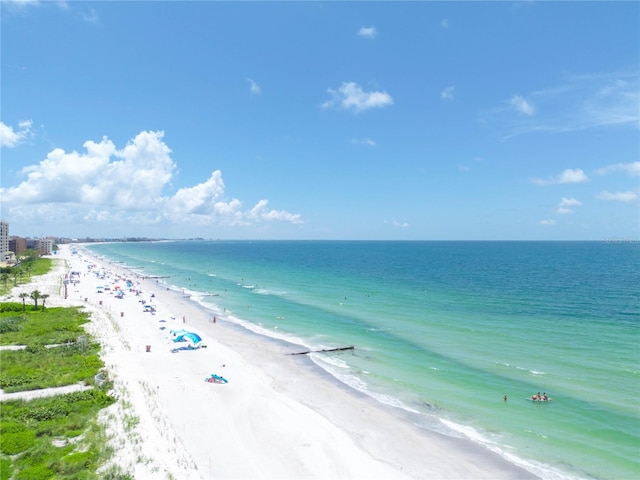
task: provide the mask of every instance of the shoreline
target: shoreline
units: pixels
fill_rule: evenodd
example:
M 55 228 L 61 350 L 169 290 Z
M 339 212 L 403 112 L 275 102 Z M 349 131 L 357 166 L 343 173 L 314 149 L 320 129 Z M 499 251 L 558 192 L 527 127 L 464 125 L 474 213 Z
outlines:
M 154 279 L 138 277 L 122 264 L 107 262 L 81 247 L 82 256 L 72 255 L 69 246 L 63 246 L 58 257 L 68 270 L 82 272 L 79 285 L 69 288 L 69 299 L 57 301 L 52 294 L 47 305 L 64 306 L 81 305 L 91 314 L 90 331 L 103 346 L 102 357 L 123 403 L 137 414 L 139 443 L 132 448 L 124 442 L 113 460 L 135 473 L 135 478 L 149 478 L 149 468 L 175 478 L 423 478 L 455 479 L 538 478 L 473 441 L 445 436 L 422 429 L 403 419 L 402 413 L 344 385 L 303 355 L 289 355 L 295 346 L 284 341 L 267 338 L 247 330 Z M 104 281 L 87 272 L 85 260 L 132 279 L 145 300 L 156 306 L 156 314 L 145 313 L 134 295 L 129 292 L 121 300 L 105 293 L 97 294 L 95 287 Z M 172 353 L 167 331 L 176 328 L 192 329 L 201 336 L 208 348 Z M 230 380 L 227 385 L 209 384 L 203 381 L 209 374 L 218 374 Z M 117 434 L 116 413 L 110 411 L 110 429 Z M 135 456 L 149 459 L 148 466 L 139 466 Z M 163 331 L 159 320 L 165 320 Z

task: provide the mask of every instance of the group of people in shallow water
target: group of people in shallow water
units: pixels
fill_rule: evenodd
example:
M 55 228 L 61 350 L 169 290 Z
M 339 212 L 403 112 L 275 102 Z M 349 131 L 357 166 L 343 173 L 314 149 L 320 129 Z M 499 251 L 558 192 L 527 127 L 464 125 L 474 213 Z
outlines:
M 545 391 L 542 395 L 539 391 L 538 393 L 532 396 L 531 399 L 535 401 L 548 401 L 549 399 Z
M 549 401 L 551 400 L 546 393 L 547 392 L 542 393 L 542 395 L 539 391 L 538 393 L 531 396 L 529 400 L 536 401 Z M 508 398 L 506 394 L 504 397 L 504 401 L 507 402 Z

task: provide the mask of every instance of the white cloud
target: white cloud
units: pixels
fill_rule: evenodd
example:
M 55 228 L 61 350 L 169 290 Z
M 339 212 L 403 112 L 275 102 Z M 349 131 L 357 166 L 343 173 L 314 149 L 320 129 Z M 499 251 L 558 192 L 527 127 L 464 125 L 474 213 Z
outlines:
M 514 95 L 510 101 L 510 105 L 516 109 L 516 111 L 527 116 L 531 116 L 534 115 L 536 110 L 534 106 L 522 97 L 518 95 Z
M 376 146 L 376 142 L 370 138 L 366 137 L 364 138 L 353 138 L 351 139 L 351 143 L 359 145 L 374 146 Z
M 582 204 L 580 201 L 574 198 L 569 198 L 563 197 L 560 202 L 560 206 L 581 206 Z
M 406 222 L 402 222 L 395 220 L 393 220 L 392 223 L 393 226 L 397 228 L 409 228 L 410 226 L 410 224 Z
M 556 225 L 556 221 L 552 219 L 544 219 L 540 221 L 539 224 L 545 226 L 552 226 Z
M 637 88 L 638 82 L 638 72 L 633 75 L 624 77 L 605 78 L 599 77 L 600 83 L 597 87 L 596 91 L 583 102 L 583 112 L 591 122 L 597 125 L 610 125 L 633 124 L 637 127 L 640 121 L 640 93 Z
M 179 189 L 173 197 L 166 199 L 164 206 L 167 215 L 171 217 L 174 221 L 178 221 L 186 216 L 206 216 L 218 211 L 223 211 L 229 214 L 233 214 L 242 204 L 234 198 L 230 203 L 218 202 L 215 201 L 223 196 L 225 187 L 220 170 L 213 171 L 208 180 L 192 187 L 187 187 Z
M 573 209 L 569 207 L 580 206 L 583 204 L 575 198 L 569 198 L 563 197 L 560 202 L 557 208 L 556 213 L 561 214 L 569 214 L 573 213 Z
M 561 207 L 558 207 L 556 211 L 557 214 L 569 214 L 573 213 L 573 209 Z
M 541 185 L 559 184 L 570 183 L 580 183 L 588 181 L 589 179 L 582 169 L 566 169 L 560 174 L 554 177 L 550 177 L 546 179 L 538 178 L 533 178 L 532 181 L 534 184 Z
M 509 107 L 501 106 L 488 110 L 482 114 L 482 120 L 494 123 L 505 132 L 503 137 L 507 139 L 517 135 L 533 133 L 561 133 L 603 127 L 640 128 L 640 91 L 638 87 L 640 72 L 634 70 L 625 72 L 618 71 L 565 76 L 555 85 L 514 96 L 508 101 Z M 513 118 L 512 111 L 515 107 L 521 114 L 518 119 Z
M 163 196 L 163 191 L 170 186 L 177 167 L 171 157 L 171 149 L 163 142 L 164 132 L 142 131 L 122 149 L 117 149 L 113 142 L 105 137 L 100 142 L 88 141 L 84 143 L 85 152 L 66 152 L 62 149 L 54 149 L 38 164 L 25 167 L 21 172 L 27 179 L 15 187 L 0 188 L 4 208 L 14 217 L 27 221 L 61 224 L 67 222 L 85 223 L 112 222 L 116 221 L 139 225 L 166 222 L 175 224 L 212 225 L 251 225 L 259 221 L 283 221 L 293 223 L 302 223 L 300 215 L 283 211 L 267 210 L 265 199 L 248 211 L 242 211 L 242 203 L 237 199 L 226 200 L 221 172 L 216 169 L 204 183 L 178 189 L 173 196 Z
M 32 120 L 19 122 L 17 131 L 12 127 L 0 121 L 0 146 L 3 147 L 12 148 L 17 146 L 23 142 L 32 135 Z
M 347 110 L 351 110 L 357 113 L 366 110 L 373 108 L 381 108 L 393 104 L 393 98 L 386 92 L 375 91 L 369 92 L 365 92 L 356 82 L 345 82 L 336 90 L 330 88 L 326 90 L 332 98 L 322 104 L 322 108 L 331 108 L 335 107 Z
M 624 172 L 632 176 L 640 176 L 640 161 L 629 163 L 619 163 L 606 166 L 596 170 L 594 174 L 601 175 L 606 175 L 611 173 L 620 172 Z
M 292 214 L 288 212 L 280 210 L 267 210 L 268 201 L 264 198 L 256 204 L 246 216 L 257 221 L 272 221 L 276 220 L 281 221 L 287 221 L 295 224 L 302 223 L 301 218 L 299 214 Z
M 373 39 L 377 36 L 377 32 L 376 27 L 373 26 L 369 27 L 361 27 L 356 35 L 360 36 Z
M 638 194 L 632 191 L 615 192 L 601 191 L 596 197 L 601 200 L 614 201 L 628 202 L 636 200 L 638 198 Z
M 29 6 L 37 6 L 43 3 L 38 0 L 3 0 L 3 3 L 21 8 Z
M 96 24 L 99 23 L 99 19 L 97 13 L 94 9 L 90 9 L 89 12 L 80 12 L 79 15 L 82 20 L 88 23 Z
M 453 86 L 449 86 L 442 90 L 440 96 L 442 100 L 453 100 L 454 98 L 455 87 Z
M 249 78 L 246 79 L 249 84 L 249 88 L 251 93 L 255 95 L 259 95 L 262 91 L 260 86 L 253 80 Z
M 11 7 L 19 9 L 20 8 L 34 7 L 43 6 L 54 5 L 63 10 L 67 10 L 69 6 L 67 1 L 60 0 L 56 1 L 48 0 L 45 1 L 41 0 L 1 0 L 3 4 L 9 5 Z

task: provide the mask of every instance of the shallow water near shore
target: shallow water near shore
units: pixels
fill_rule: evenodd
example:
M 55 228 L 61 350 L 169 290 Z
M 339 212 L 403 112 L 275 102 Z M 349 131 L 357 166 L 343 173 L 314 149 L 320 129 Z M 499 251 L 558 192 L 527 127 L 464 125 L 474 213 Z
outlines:
M 158 282 L 182 291 L 218 315 L 259 333 L 300 345 L 301 351 L 353 346 L 354 350 L 313 354 L 312 360 L 347 385 L 407 412 L 407 419 L 431 430 L 478 441 L 545 478 L 637 478 L 639 474 L 640 416 L 637 403 L 640 390 L 640 292 L 640 244 L 587 242 L 318 242 L 180 241 L 144 243 L 114 243 L 87 245 L 90 251 L 126 265 L 140 274 L 163 277 Z M 554 399 L 547 403 L 532 403 L 526 398 L 540 390 Z

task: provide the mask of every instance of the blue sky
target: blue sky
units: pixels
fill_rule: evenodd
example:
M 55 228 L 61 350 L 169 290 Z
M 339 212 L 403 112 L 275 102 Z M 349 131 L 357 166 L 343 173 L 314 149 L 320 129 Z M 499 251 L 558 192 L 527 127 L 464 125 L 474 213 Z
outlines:
M 640 224 L 640 2 L 48 2 L 4 0 L 1 4 L 1 216 L 10 223 L 10 234 L 26 236 L 208 238 L 235 239 L 568 240 L 639 239 Z

